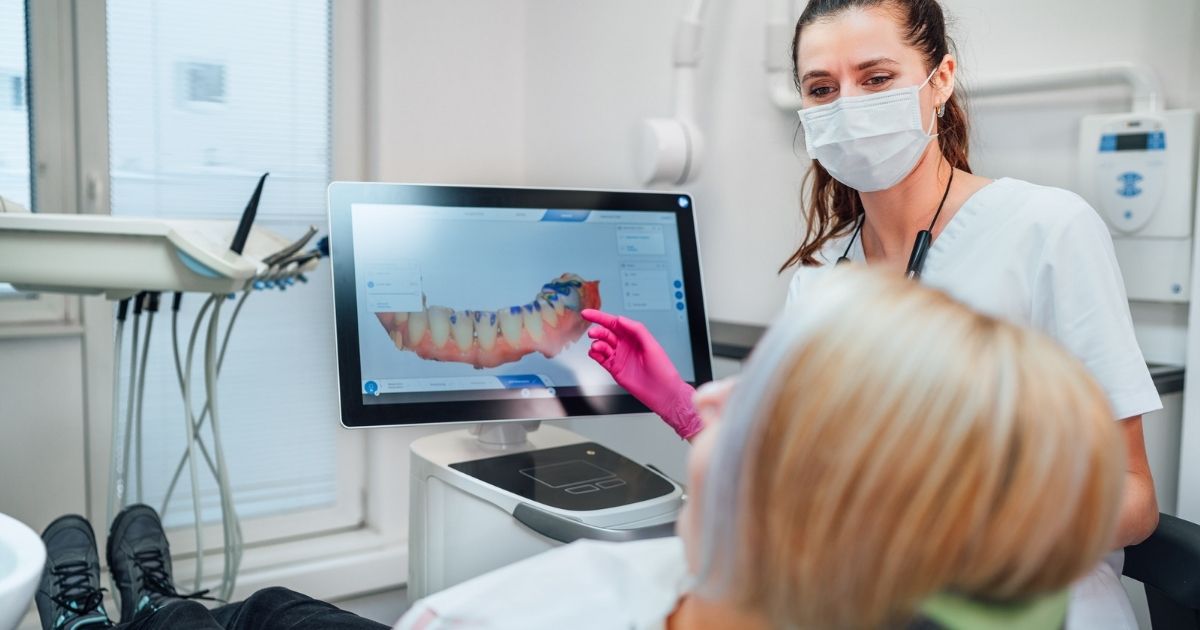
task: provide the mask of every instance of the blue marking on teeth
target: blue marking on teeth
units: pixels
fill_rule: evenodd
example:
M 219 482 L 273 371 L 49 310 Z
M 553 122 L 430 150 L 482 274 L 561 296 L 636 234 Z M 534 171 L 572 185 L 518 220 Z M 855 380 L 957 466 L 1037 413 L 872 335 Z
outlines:
M 510 314 L 518 314 L 522 311 L 520 306 L 513 306 L 511 307 L 510 308 Z
M 560 298 L 559 297 L 557 293 L 553 293 L 548 296 L 549 301 L 556 301 Z
M 451 324 L 456 324 L 457 322 L 457 314 L 451 314 L 449 320 Z
M 491 313 L 490 316 L 490 324 L 495 324 L 497 319 L 497 317 L 495 313 Z
M 474 318 L 476 322 L 481 322 L 482 312 L 480 312 L 476 311 L 475 313 L 474 311 Z
M 540 302 L 533 302 L 532 305 L 533 310 L 540 311 L 541 309 Z
M 558 285 L 560 286 L 556 287 L 557 292 L 563 295 L 568 295 L 570 292 L 570 288 L 566 286 Z

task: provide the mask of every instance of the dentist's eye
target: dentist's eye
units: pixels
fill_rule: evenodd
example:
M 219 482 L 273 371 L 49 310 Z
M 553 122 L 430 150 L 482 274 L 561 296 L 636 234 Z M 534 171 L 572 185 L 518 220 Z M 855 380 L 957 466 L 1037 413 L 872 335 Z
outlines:
M 809 94 L 811 96 L 819 98 L 830 94 L 833 92 L 833 88 L 828 86 L 818 86 L 810 89 Z
M 887 75 L 877 75 L 867 79 L 866 84 L 870 86 L 877 87 L 884 85 L 891 81 L 892 77 Z

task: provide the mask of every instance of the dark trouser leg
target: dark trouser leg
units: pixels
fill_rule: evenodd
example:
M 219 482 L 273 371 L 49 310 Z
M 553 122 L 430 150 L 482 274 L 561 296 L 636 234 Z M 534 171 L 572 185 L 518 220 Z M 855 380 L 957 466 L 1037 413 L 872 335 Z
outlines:
M 341 610 L 334 606 L 281 587 L 273 587 L 258 591 L 244 601 L 213 609 L 211 613 L 221 627 L 231 630 L 388 630 L 388 627 L 346 611 Z
M 173 602 L 158 610 L 144 614 L 128 624 L 122 624 L 118 626 L 118 630 L 221 630 L 222 626 L 215 621 L 210 611 L 201 604 L 194 601 L 178 601 Z

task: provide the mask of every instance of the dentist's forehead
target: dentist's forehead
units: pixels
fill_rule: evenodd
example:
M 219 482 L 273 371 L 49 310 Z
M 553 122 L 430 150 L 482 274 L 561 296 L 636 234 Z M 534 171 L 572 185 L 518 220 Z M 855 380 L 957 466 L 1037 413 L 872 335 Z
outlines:
M 873 61 L 883 59 L 903 64 L 921 61 L 921 54 L 906 43 L 904 29 L 897 15 L 885 8 L 877 7 L 868 9 L 853 8 L 816 21 L 803 27 L 797 50 L 798 71 L 801 77 L 813 73 L 835 74 L 852 71 Z

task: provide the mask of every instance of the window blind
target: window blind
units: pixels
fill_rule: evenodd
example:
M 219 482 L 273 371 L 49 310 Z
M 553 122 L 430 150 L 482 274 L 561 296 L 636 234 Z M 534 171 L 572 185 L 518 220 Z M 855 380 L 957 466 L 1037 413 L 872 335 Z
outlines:
M 315 0 L 212 0 L 202 3 L 178 0 L 107 0 L 107 26 L 111 207 L 114 215 L 184 218 L 236 218 L 241 214 L 260 174 L 269 171 L 256 222 L 294 239 L 312 224 L 325 232 L 325 191 L 331 173 L 330 4 Z M 326 265 L 306 285 L 252 294 L 239 317 L 220 378 L 220 403 L 222 436 L 238 511 L 244 519 L 332 505 L 338 497 L 337 417 L 330 284 Z M 183 409 L 172 358 L 169 309 L 163 308 L 154 324 L 144 402 L 143 500 L 158 508 L 186 443 Z M 165 519 L 168 526 L 191 522 L 190 489 L 184 473 Z M 201 486 L 205 521 L 217 520 L 218 497 L 209 474 Z M 181 344 L 185 342 L 202 297 L 186 296 L 180 319 Z M 192 386 L 202 392 L 201 363 L 197 363 Z M 136 484 L 131 482 L 128 495 L 136 500 Z M 227 320 L 233 303 L 222 312 Z

